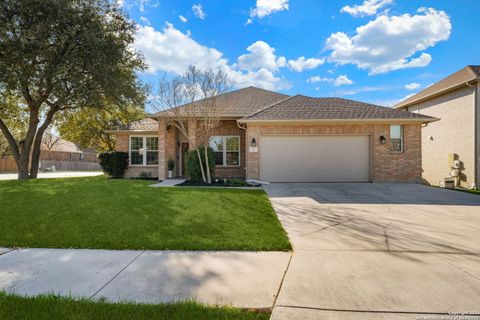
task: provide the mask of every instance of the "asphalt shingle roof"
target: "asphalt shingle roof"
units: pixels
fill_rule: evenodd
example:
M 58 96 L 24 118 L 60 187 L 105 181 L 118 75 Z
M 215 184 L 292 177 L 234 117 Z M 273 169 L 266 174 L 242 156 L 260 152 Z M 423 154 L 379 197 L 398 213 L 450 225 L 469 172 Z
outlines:
M 480 66 L 466 66 L 466 67 L 454 73 L 430 86 L 397 104 L 394 108 L 402 108 L 413 104 L 416 102 L 456 87 L 471 81 L 480 80 Z
M 254 113 L 242 119 L 243 120 L 337 120 L 356 119 L 360 120 L 371 119 L 417 119 L 434 120 L 434 118 L 415 113 L 380 106 L 341 98 L 316 98 L 299 95 L 297 95 Z
M 123 126 L 118 130 L 135 131 L 157 131 L 158 129 L 158 123 L 156 120 L 148 118 L 144 118 L 146 119 L 139 120 L 131 123 L 125 126 Z
M 217 115 L 219 116 L 242 117 L 250 114 L 262 108 L 290 97 L 287 95 L 254 87 L 247 87 L 245 88 L 225 93 L 217 96 L 215 103 L 221 109 Z M 168 116 L 171 111 L 167 110 L 156 113 L 152 115 L 153 118 L 165 116 Z M 210 99 L 206 99 L 195 102 L 194 105 L 199 105 Z M 188 105 L 177 107 L 180 108 L 184 108 L 190 106 Z M 194 109 L 195 107 L 191 110 L 201 110 L 201 108 Z

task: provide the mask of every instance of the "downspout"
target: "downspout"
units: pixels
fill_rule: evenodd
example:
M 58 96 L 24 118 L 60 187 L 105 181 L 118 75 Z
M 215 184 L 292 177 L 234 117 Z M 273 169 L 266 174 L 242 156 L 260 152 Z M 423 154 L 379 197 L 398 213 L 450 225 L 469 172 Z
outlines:
M 236 121 L 237 125 L 240 129 L 245 130 L 245 179 L 247 179 L 248 167 L 248 145 L 246 129 L 247 129 L 245 124 L 245 127 L 241 126 L 237 119 Z

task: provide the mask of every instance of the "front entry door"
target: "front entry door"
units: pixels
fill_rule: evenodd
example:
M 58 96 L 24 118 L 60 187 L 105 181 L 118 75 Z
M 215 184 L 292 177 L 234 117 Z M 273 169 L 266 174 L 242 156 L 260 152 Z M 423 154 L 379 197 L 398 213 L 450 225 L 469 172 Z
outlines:
M 181 170 L 182 170 L 181 174 L 182 176 L 186 176 L 186 164 L 187 154 L 189 150 L 189 146 L 188 142 L 182 142 L 181 145 Z

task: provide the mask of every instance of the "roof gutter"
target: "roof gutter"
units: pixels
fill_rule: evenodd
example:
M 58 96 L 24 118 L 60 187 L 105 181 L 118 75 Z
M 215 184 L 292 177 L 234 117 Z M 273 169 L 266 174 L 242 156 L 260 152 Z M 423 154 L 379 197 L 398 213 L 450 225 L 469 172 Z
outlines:
M 339 124 L 344 123 L 348 124 L 355 123 L 389 123 L 387 124 L 396 123 L 427 123 L 437 121 L 441 119 L 435 118 L 420 118 L 416 119 L 408 118 L 384 119 L 360 119 L 355 119 L 295 119 L 277 120 L 269 119 L 271 120 L 255 119 L 242 119 L 238 120 L 239 123 L 243 123 L 262 124 Z

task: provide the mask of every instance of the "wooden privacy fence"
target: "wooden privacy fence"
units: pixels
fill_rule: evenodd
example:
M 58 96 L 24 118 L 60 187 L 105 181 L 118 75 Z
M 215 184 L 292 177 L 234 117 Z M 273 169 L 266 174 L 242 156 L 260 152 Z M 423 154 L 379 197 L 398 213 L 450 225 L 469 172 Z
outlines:
M 44 171 L 46 168 L 50 168 L 55 165 L 55 171 L 98 171 L 102 170 L 98 162 L 80 161 L 67 161 L 45 160 L 40 160 L 40 171 Z M 12 158 L 6 158 L 4 159 L 0 159 L 0 172 L 6 173 L 9 172 L 17 172 L 17 168 L 15 160 Z
M 0 160 L 0 172 L 17 172 L 17 168 L 15 160 L 12 158 L 3 158 L 1 159 Z

